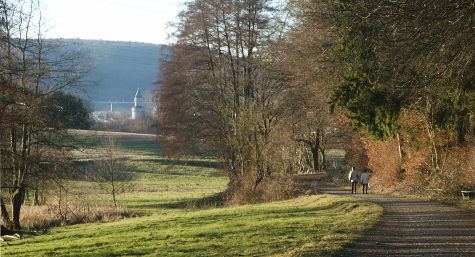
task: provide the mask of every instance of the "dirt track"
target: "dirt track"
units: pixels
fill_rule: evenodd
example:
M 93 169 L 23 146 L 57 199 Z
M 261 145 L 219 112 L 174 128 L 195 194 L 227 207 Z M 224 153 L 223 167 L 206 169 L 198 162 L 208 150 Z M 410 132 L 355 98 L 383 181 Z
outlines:
M 361 257 L 382 256 L 388 257 L 397 256 L 452 256 L 475 257 L 475 215 L 458 209 L 427 201 L 392 197 L 381 195 L 368 195 L 359 194 L 352 195 L 376 203 L 384 208 L 384 213 L 379 224 L 371 230 L 362 238 L 346 247 L 338 256 L 357 256 Z M 323 187 L 319 190 L 325 193 L 348 196 L 352 196 L 350 192 L 330 187 Z

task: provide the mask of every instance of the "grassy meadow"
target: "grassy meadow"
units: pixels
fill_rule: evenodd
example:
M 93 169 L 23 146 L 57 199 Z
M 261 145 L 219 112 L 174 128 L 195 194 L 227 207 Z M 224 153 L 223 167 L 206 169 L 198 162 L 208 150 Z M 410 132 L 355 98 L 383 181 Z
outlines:
M 193 203 L 203 198 L 213 200 L 212 196 L 225 190 L 228 179 L 223 171 L 216 169 L 220 164 L 214 159 L 172 159 L 159 156 L 160 145 L 154 135 L 110 132 L 90 133 L 83 131 L 74 131 L 79 137 L 79 145 L 86 150 L 78 151 L 77 155 L 81 161 L 87 164 L 89 160 L 93 160 L 98 154 L 97 150 L 101 145 L 106 137 L 114 137 L 120 157 L 124 159 L 123 163 L 133 178 L 132 189 L 118 195 L 118 200 L 121 205 L 126 207 L 131 211 L 148 214 L 159 211 L 163 208 L 173 210 L 192 207 Z M 111 198 L 104 194 L 101 198 Z M 80 181 L 76 183 L 83 185 Z
M 147 136 L 117 135 L 119 144 L 124 141 L 120 147 L 127 156 L 124 162 L 128 170 L 133 176 L 134 189 L 119 195 L 119 204 L 142 216 L 106 222 L 81 224 L 54 228 L 45 233 L 26 233 L 23 240 L 1 242 L 1 256 L 256 256 L 332 256 L 345 244 L 358 237 L 367 229 L 375 224 L 383 211 L 379 206 L 356 199 L 324 195 L 312 195 L 284 201 L 244 206 L 223 207 L 216 194 L 225 190 L 228 180 L 224 173 L 218 169 L 219 165 L 215 160 L 202 159 L 172 160 L 153 154 L 158 148 L 153 137 Z M 89 141 L 90 147 L 96 147 L 100 136 L 96 134 L 95 139 Z M 78 187 L 85 185 L 83 181 L 73 181 Z M 90 158 L 94 153 L 85 151 Z
M 132 133 L 114 132 L 100 131 L 94 132 L 83 130 L 71 130 L 77 140 L 73 143 L 77 146 L 83 149 L 90 153 L 94 153 L 93 149 L 97 149 L 105 140 L 108 137 L 115 139 L 118 147 L 125 152 L 132 154 L 141 155 L 158 155 L 160 148 L 156 135 L 150 134 L 140 134 Z
M 137 218 L 131 218 L 113 222 L 77 225 L 53 229 L 47 234 L 11 242 L 7 247 L 2 247 L 2 256 L 152 256 L 330 256 L 340 249 L 342 245 L 354 239 L 364 230 L 373 225 L 381 211 L 380 207 L 358 200 L 325 195 L 313 195 L 280 202 L 225 208 L 215 208 L 197 211 L 167 212 L 165 208 L 159 213 Z

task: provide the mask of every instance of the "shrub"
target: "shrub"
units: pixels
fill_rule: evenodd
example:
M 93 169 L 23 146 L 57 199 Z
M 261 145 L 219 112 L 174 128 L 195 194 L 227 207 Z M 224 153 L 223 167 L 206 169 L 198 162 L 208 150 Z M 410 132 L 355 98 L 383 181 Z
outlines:
M 246 181 L 241 180 L 239 184 L 231 185 L 226 192 L 226 204 L 229 205 L 252 204 L 257 203 L 277 201 L 289 199 L 303 194 L 308 191 L 308 187 L 303 186 L 295 181 L 291 176 L 277 176 L 273 177 L 266 177 L 258 186 L 254 188 L 252 180 Z

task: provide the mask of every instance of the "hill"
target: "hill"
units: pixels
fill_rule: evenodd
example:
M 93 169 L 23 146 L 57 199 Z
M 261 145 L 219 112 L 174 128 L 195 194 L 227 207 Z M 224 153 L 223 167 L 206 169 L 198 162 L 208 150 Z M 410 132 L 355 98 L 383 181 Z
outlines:
M 62 39 L 65 48 L 75 51 L 79 51 L 94 63 L 95 68 L 86 79 L 96 85 L 88 87 L 83 96 L 94 105 L 95 110 L 107 110 L 109 106 L 108 102 L 127 102 L 114 104 L 114 110 L 130 110 L 132 105 L 133 97 L 138 87 L 144 92 L 144 100 L 146 100 L 147 95 L 151 95 L 151 91 L 155 89 L 154 83 L 157 79 L 158 70 L 161 63 L 161 55 L 162 51 L 166 50 L 166 46 L 147 43 L 94 40 L 68 39 Z

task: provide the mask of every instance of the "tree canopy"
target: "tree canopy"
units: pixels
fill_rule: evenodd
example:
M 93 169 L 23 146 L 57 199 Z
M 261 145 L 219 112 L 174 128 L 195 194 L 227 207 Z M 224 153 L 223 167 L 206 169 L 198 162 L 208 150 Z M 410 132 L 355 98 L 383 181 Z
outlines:
M 57 91 L 48 96 L 48 105 L 46 108 L 47 123 L 54 127 L 59 127 L 71 129 L 89 129 L 92 121 L 90 115 L 91 111 L 91 107 L 83 100 L 80 97 L 70 93 L 65 93 L 62 91 Z

